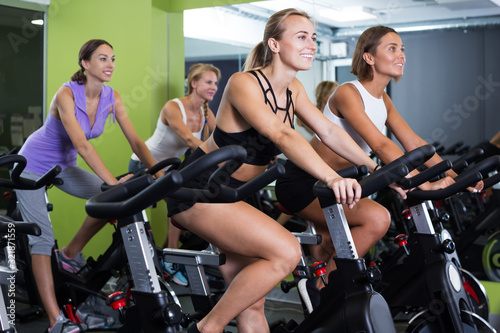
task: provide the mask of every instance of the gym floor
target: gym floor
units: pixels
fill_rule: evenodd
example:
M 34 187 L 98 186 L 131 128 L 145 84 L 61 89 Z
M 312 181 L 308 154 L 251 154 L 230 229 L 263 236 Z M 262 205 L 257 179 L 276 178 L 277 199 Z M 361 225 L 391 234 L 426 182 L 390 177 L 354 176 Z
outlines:
M 266 315 L 270 324 L 274 324 L 292 319 L 299 322 L 303 319 L 302 308 L 298 295 L 295 289 L 291 290 L 288 294 L 283 293 L 280 288 L 275 288 L 266 296 Z M 490 323 L 496 330 L 500 332 L 500 283 L 482 281 L 485 287 L 489 296 L 490 306 Z M 18 333 L 41 333 L 46 332 L 48 325 L 48 318 L 44 315 L 22 322 L 17 322 L 16 327 Z M 192 310 L 190 301 L 188 296 L 181 296 L 188 292 L 187 288 L 174 285 L 172 286 L 179 298 L 185 312 L 189 313 Z M 228 326 L 225 331 L 233 333 L 237 332 L 236 327 L 232 326 Z M 397 332 L 404 332 L 404 328 L 396 326 Z M 15 303 L 19 308 L 23 308 L 23 304 L 19 302 Z M 95 332 L 110 332 L 108 331 L 92 331 Z
M 302 308 L 297 292 L 293 290 L 286 294 L 282 292 L 280 288 L 276 288 L 266 297 L 266 315 L 270 324 L 277 323 L 281 321 L 293 319 L 298 322 L 299 322 L 303 319 Z M 47 331 L 49 321 L 44 313 L 38 317 L 33 317 L 28 320 L 22 322 L 18 321 L 16 325 L 17 333 L 42 333 Z M 179 296 L 186 294 L 187 290 L 183 287 L 174 285 L 172 286 L 179 298 L 184 311 L 188 313 L 192 310 L 190 301 L 188 296 Z M 236 326 L 228 326 L 225 332 L 232 333 L 237 332 Z M 26 306 L 19 301 L 15 304 L 21 309 Z M 110 332 L 108 331 L 91 331 L 94 332 Z

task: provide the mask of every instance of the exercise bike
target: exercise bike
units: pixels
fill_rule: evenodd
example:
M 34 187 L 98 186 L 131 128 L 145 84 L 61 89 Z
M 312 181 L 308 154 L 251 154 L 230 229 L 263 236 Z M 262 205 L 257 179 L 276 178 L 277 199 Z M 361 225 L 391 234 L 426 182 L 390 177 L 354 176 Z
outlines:
M 402 317 L 402 322 L 408 322 L 405 333 L 425 332 L 496 332 L 486 320 L 480 316 L 471 300 L 471 292 L 464 287 L 467 272 L 462 270 L 451 235 L 438 222 L 439 230 L 435 229 L 431 213 L 435 211 L 431 201 L 446 198 L 465 189 L 482 179 L 480 171 L 486 163 L 467 170 L 455 179 L 455 184 L 438 191 L 424 191 L 416 190 L 408 193 L 408 203 L 413 223 L 408 240 L 404 234 L 398 237 L 401 247 L 393 256 L 384 259 L 379 265 L 383 278 L 376 288 L 386 300 L 396 321 Z M 444 161 L 439 164 L 406 181 L 410 183 L 407 187 L 415 187 L 450 168 L 452 162 Z
M 16 294 L 16 280 L 18 272 L 16 256 L 17 246 L 17 239 L 25 235 L 30 235 L 39 236 L 41 233 L 41 229 L 36 223 L 16 221 L 6 216 L 0 216 L 0 246 L 3 250 L 5 264 L 0 264 L 0 333 L 16 333 L 15 322 L 17 318 L 15 294 Z M 26 190 L 33 189 L 37 189 L 47 185 L 62 169 L 57 165 L 36 181 L 21 178 L 20 176 L 26 165 L 26 159 L 21 155 L 10 154 L 0 157 L 0 166 L 10 166 L 15 164 L 11 174 L 11 179 L 0 179 L 0 187 L 11 189 L 21 189 Z
M 279 327 L 272 333 L 362 332 L 396 332 L 390 310 L 385 300 L 379 293 L 375 291 L 372 285 L 381 279 L 379 270 L 375 267 L 366 267 L 364 259 L 358 257 L 349 227 L 344 215 L 342 205 L 337 204 L 332 191 L 324 184 L 319 182 L 314 185 L 314 190 L 320 201 L 337 255 L 334 259 L 337 265 L 337 269 L 329 274 L 329 282 L 320 292 L 320 304 L 299 324 L 292 320 L 285 325 Z M 434 154 L 435 150 L 431 145 L 426 145 L 406 154 L 367 177 L 359 181 L 362 188 L 362 196 L 366 197 L 402 178 L 409 172 L 427 160 Z
M 97 218 L 118 218 L 126 255 L 129 263 L 132 280 L 131 301 L 127 302 L 125 293 L 116 293 L 109 296 L 108 303 L 121 313 L 122 325 L 117 332 L 145 332 L 149 333 L 164 332 L 179 332 L 189 319 L 189 315 L 184 313 L 177 301 L 173 291 L 162 288 L 159 282 L 158 275 L 154 268 L 153 257 L 147 238 L 142 215 L 138 212 L 167 196 L 206 202 L 234 202 L 244 199 L 276 178 L 278 174 L 284 171 L 282 166 L 277 165 L 237 189 L 229 188 L 223 184 L 243 162 L 247 152 L 240 146 L 227 146 L 201 157 L 194 163 L 179 171 L 171 171 L 155 181 L 148 175 L 126 182 L 93 197 L 86 204 L 87 214 Z M 182 184 L 186 183 L 205 170 L 227 161 L 212 174 L 206 189 L 198 190 L 183 188 Z M 171 261 L 167 248 L 163 254 L 165 260 Z M 223 262 L 219 256 L 217 264 Z M 190 285 L 193 286 L 194 282 L 190 280 Z M 190 279 L 193 275 L 188 273 Z

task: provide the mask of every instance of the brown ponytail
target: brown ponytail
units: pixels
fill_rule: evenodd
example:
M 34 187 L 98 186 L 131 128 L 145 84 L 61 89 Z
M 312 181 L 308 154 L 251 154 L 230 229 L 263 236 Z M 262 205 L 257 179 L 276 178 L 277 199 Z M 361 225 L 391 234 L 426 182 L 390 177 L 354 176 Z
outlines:
M 72 75 L 71 80 L 72 81 L 76 81 L 80 84 L 84 84 L 86 81 L 86 77 L 85 72 L 83 68 L 80 68 L 76 73 Z

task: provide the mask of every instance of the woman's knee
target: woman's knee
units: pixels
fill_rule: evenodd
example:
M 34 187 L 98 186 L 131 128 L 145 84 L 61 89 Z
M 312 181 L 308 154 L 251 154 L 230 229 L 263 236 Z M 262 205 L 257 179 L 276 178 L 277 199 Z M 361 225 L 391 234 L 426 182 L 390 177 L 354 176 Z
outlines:
M 295 269 L 301 258 L 302 254 L 302 250 L 301 245 L 295 236 L 292 236 L 290 240 L 288 246 L 281 248 L 281 255 L 283 256 L 282 263 L 287 265 L 286 266 L 285 270 L 287 274 Z
M 382 206 L 378 205 L 372 208 L 370 214 L 370 219 L 368 222 L 373 232 L 381 237 L 387 232 L 390 226 L 391 222 L 391 217 L 389 211 Z

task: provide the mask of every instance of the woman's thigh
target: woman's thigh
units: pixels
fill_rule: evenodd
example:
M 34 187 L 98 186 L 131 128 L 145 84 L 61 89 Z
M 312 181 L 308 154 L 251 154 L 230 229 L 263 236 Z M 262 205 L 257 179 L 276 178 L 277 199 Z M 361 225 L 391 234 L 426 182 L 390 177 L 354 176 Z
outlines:
M 221 251 L 252 258 L 267 258 L 271 256 L 282 256 L 284 252 L 298 250 L 298 241 L 293 235 L 270 217 L 246 203 L 242 202 L 227 204 L 212 204 L 198 203 L 188 210 L 173 216 L 176 222 L 218 247 Z
M 63 185 L 55 185 L 60 189 L 65 192 L 73 196 L 84 199 L 88 199 L 97 194 L 101 192 L 101 186 L 104 182 L 97 175 L 82 168 L 78 166 L 72 166 L 67 168 L 57 176 L 63 180 Z

